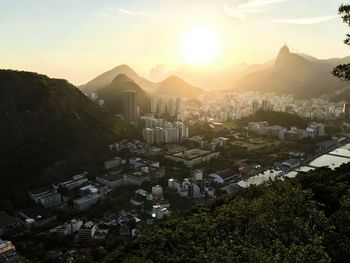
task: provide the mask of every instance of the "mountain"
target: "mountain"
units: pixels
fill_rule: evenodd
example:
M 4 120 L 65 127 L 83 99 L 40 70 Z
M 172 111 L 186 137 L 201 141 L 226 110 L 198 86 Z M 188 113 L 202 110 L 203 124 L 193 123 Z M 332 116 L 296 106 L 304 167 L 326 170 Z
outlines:
M 100 90 L 100 89 L 105 87 L 111 83 L 115 78 L 117 76 L 121 74 L 123 74 L 127 76 L 131 79 L 138 85 L 141 87 L 146 90 L 151 91 L 155 89 L 156 84 L 144 78 L 139 76 L 132 68 L 127 65 L 120 65 L 111 70 L 106 72 L 102 74 L 90 81 L 86 84 L 79 87 L 82 91 L 87 92 L 94 92 Z
M 298 55 L 290 52 L 288 47 L 284 46 L 280 51 L 275 61 L 274 65 L 268 68 L 253 72 L 243 77 L 233 85 L 232 90 L 239 91 L 259 91 L 263 93 L 274 92 L 276 93 L 293 94 L 298 98 L 305 98 L 318 97 L 322 95 L 331 93 L 338 89 L 343 88 L 347 84 L 332 76 L 331 72 L 335 64 L 328 64 L 331 62 L 323 62 Z
M 144 91 L 141 87 L 125 74 L 120 74 L 115 77 L 111 83 L 98 91 L 97 92 L 98 96 L 105 100 L 104 107 L 114 114 L 122 114 L 123 107 L 122 106 L 122 92 L 130 89 L 137 91 L 137 97 L 138 105 L 142 113 L 150 112 L 150 98 L 148 93 Z
M 235 64 L 228 67 L 224 69 L 219 69 L 195 67 L 187 65 L 180 65 L 177 69 L 173 70 L 168 70 L 165 65 L 159 65 L 154 68 L 150 71 L 150 79 L 155 81 L 159 81 L 171 76 L 174 75 L 184 79 L 195 86 L 200 87 L 204 89 L 209 91 L 218 90 L 226 90 L 236 81 L 248 74 L 265 68 L 271 66 L 273 63 L 273 61 L 269 61 L 263 64 L 250 65 L 243 63 Z
M 326 64 L 334 66 L 341 64 L 349 64 L 350 62 L 350 56 L 349 56 L 342 58 L 337 58 L 323 59 L 319 59 L 309 55 L 303 54 L 297 54 L 305 58 L 310 61 L 314 62 L 323 63 L 321 64 Z
M 30 189 L 72 176 L 76 172 L 81 172 L 102 163 L 101 157 L 107 150 L 109 143 L 122 138 L 133 137 L 138 135 L 132 126 L 115 117 L 91 101 L 77 88 L 64 80 L 53 79 L 35 73 L 0 70 L 0 121 L 1 125 L 0 134 L 0 153 L 1 157 L 0 172 L 0 208 L 6 202 L 12 204 L 24 206 L 27 195 L 26 190 Z
M 155 94 L 164 95 L 173 95 L 177 97 L 192 98 L 196 97 L 201 94 L 203 90 L 188 83 L 176 76 L 171 76 L 158 83 L 157 88 L 155 91 Z

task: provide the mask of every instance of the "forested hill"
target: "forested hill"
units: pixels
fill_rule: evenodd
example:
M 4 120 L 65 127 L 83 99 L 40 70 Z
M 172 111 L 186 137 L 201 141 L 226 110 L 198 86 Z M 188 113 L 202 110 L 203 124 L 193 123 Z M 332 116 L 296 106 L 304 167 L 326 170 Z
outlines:
M 300 128 L 306 128 L 308 124 L 308 119 L 304 118 L 301 117 L 296 114 L 284 112 L 266 111 L 262 110 L 258 111 L 254 114 L 246 117 L 239 121 L 242 123 L 255 122 L 261 122 L 266 121 L 271 125 L 278 125 L 284 127 L 289 128 L 294 126 Z
M 201 206 L 192 211 L 185 217 L 173 218 L 150 227 L 145 231 L 134 241 L 119 248 L 102 261 L 103 263 L 120 262 L 155 262 L 171 263 L 190 262 L 204 263 L 215 262 L 311 262 L 348 262 L 350 255 L 350 165 L 345 165 L 335 171 L 321 169 L 300 175 L 295 179 L 279 180 L 257 187 L 253 187 L 227 198 L 216 200 L 207 205 Z
M 23 205 L 27 195 L 26 190 L 55 180 L 74 175 L 73 173 L 85 169 L 99 161 L 99 154 L 105 150 L 108 143 L 117 139 L 136 135 L 135 130 L 129 125 L 113 116 L 91 101 L 78 89 L 64 80 L 53 79 L 35 73 L 0 70 L 0 121 L 1 125 L 0 134 L 0 153 L 1 157 L 0 172 L 0 207 L 4 209 L 12 204 L 19 204 Z

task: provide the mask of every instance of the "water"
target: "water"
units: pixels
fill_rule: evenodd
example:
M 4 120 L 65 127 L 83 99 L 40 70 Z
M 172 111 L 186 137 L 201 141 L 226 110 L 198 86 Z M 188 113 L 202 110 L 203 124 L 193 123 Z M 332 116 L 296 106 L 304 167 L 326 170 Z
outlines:
M 297 176 L 298 172 L 308 172 L 315 169 L 314 167 L 324 167 L 326 166 L 334 170 L 339 167 L 343 164 L 350 163 L 350 143 L 344 146 L 337 149 L 333 151 L 329 154 L 325 154 L 317 158 L 308 164 L 313 167 L 306 166 L 302 166 L 295 170 L 288 173 L 283 176 L 293 178 Z M 259 185 L 270 180 L 273 180 L 280 175 L 282 175 L 282 171 L 271 170 L 267 170 L 262 173 L 260 173 L 252 177 L 245 181 L 238 182 L 238 185 L 245 188 L 249 187 L 251 185 Z M 333 156 L 337 154 L 339 156 Z
M 252 177 L 251 177 L 247 180 L 238 182 L 238 185 L 245 188 L 249 187 L 251 185 L 259 185 L 270 180 L 274 180 L 277 176 L 281 174 L 281 171 L 271 170 L 267 170 L 262 173 L 260 173 Z

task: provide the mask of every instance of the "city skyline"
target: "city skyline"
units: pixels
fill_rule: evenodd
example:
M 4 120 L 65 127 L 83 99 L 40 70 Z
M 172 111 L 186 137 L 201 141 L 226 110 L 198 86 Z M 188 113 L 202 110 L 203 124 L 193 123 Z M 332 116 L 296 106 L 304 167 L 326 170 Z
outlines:
M 85 83 L 97 75 L 120 64 L 128 64 L 143 76 L 148 77 L 150 70 L 160 64 L 170 70 L 176 70 L 183 67 L 190 67 L 200 71 L 224 70 L 240 63 L 252 64 L 265 62 L 273 58 L 281 46 L 286 42 L 294 52 L 308 54 L 319 58 L 342 57 L 347 55 L 348 49 L 342 42 L 347 29 L 337 14 L 337 9 L 343 1 L 293 1 L 289 0 L 203 1 L 199 2 L 193 0 L 180 3 L 173 1 L 113 1 L 109 0 L 99 1 L 49 1 L 14 1 L 2 0 L 0 4 L 0 27 L 6 36 L 0 44 L 3 68 L 36 71 L 58 78 L 64 78 L 77 85 Z M 196 58 L 192 56 L 201 41 L 206 45 Z M 209 52 L 213 52 L 212 56 L 201 58 Z

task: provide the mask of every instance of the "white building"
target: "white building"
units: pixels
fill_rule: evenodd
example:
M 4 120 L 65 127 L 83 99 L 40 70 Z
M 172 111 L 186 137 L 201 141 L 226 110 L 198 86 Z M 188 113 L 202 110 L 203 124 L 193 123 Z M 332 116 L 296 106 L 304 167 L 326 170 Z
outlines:
M 149 128 L 145 128 L 143 131 L 143 137 L 144 141 L 148 144 L 154 144 L 155 142 L 154 129 Z
M 43 205 L 46 209 L 47 208 L 59 205 L 61 204 L 61 194 L 54 190 L 47 189 L 43 189 L 41 190 L 37 190 L 29 192 L 29 195 L 30 197 L 35 203 Z
M 96 223 L 95 225 L 92 221 L 88 221 L 80 227 L 78 234 L 79 238 L 79 240 L 88 241 L 92 239 L 95 234 L 97 230 L 98 229 Z
M 98 202 L 100 196 L 97 194 L 89 194 L 91 195 L 86 195 L 73 200 L 73 204 L 74 208 L 78 211 L 84 211 L 90 208 L 90 207 Z

